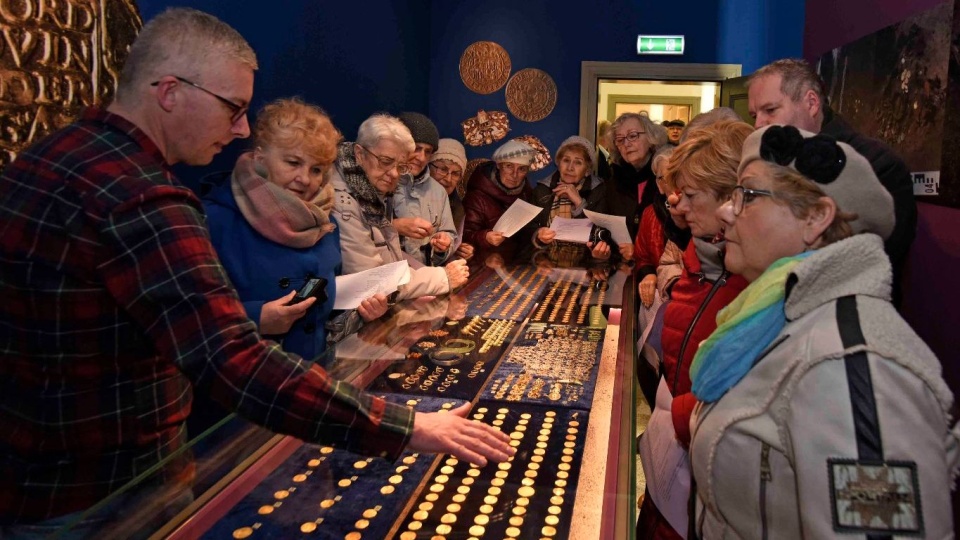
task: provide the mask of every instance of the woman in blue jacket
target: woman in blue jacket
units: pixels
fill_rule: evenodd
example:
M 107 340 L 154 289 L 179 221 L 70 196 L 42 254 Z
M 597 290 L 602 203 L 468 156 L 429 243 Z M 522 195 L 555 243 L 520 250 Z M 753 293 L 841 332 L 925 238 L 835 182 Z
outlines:
M 325 350 L 327 336 L 326 322 L 330 318 L 335 298 L 335 277 L 341 270 L 340 239 L 336 224 L 329 214 L 333 204 L 333 190 L 327 174 L 336 156 L 336 148 L 341 136 L 328 117 L 320 108 L 295 99 L 281 99 L 267 105 L 258 115 L 253 131 L 255 149 L 240 156 L 228 181 L 214 188 L 204 199 L 212 242 L 251 319 L 257 323 L 262 334 L 279 342 L 285 350 L 311 360 Z M 364 320 L 374 320 L 387 310 L 386 296 L 378 295 L 364 301 L 357 311 Z M 314 278 L 321 278 L 313 295 L 302 301 L 296 294 Z

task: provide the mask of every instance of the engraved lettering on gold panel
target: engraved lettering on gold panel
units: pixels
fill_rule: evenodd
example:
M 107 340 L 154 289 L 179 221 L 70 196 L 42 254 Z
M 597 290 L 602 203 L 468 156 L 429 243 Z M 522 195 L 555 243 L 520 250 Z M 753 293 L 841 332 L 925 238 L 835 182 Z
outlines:
M 33 142 L 73 120 L 84 106 L 108 104 L 114 95 L 121 67 L 142 24 L 135 0 L 0 0 L 0 168 L 12 161 L 20 151 Z

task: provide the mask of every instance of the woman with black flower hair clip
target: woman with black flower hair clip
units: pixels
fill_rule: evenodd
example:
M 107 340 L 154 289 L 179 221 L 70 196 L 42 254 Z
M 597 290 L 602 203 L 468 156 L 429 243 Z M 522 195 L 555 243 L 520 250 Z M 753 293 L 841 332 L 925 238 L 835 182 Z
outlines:
M 891 267 L 882 245 L 893 229 L 893 203 L 866 159 L 848 145 L 787 126 L 770 126 L 754 132 L 745 142 L 736 190 L 716 214 L 726 229 L 726 267 L 751 283 L 717 318 L 718 329 L 700 346 L 691 369 L 692 389 L 699 402 L 690 423 L 695 512 L 691 534 L 704 538 L 849 538 L 906 536 L 953 538 L 950 499 L 951 479 L 957 472 L 960 431 L 948 416 L 953 398 L 942 377 L 939 361 L 890 304 Z

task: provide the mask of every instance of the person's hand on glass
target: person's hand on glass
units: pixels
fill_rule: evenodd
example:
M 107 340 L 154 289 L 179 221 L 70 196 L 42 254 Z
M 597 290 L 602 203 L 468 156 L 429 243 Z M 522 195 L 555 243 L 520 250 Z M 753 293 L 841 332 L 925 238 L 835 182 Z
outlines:
M 288 305 L 294 298 L 298 291 L 294 290 L 286 295 L 276 300 L 264 303 L 261 309 L 259 324 L 259 330 L 262 335 L 281 335 L 287 333 L 295 321 L 303 317 L 307 310 L 316 302 L 316 298 L 312 297 L 292 305 Z
M 628 260 L 632 259 L 634 251 L 634 247 L 632 243 L 622 243 L 618 245 L 619 252 L 621 256 L 624 260 Z
M 642 279 L 638 286 L 640 298 L 643 306 L 649 308 L 652 304 L 655 298 L 657 280 L 657 276 L 654 274 L 649 274 Z
M 489 245 L 496 247 L 503 243 L 506 238 L 502 232 L 494 231 L 490 231 L 485 234 L 485 239 Z
M 423 239 L 433 234 L 434 230 L 433 226 L 429 221 L 419 217 L 411 217 L 409 218 L 394 218 L 393 223 L 394 227 L 398 232 L 402 236 L 415 239 Z
M 464 260 L 457 259 L 448 263 L 444 267 L 448 279 L 449 287 L 451 291 L 465 284 L 469 277 L 469 270 Z
M 440 232 L 431 237 L 430 243 L 435 251 L 440 252 L 446 252 L 449 248 L 451 244 L 451 239 L 448 233 L 444 232 Z
M 474 249 L 473 245 L 465 243 L 461 243 L 456 252 L 457 256 L 465 260 L 469 260 L 474 254 Z
M 378 293 L 373 296 L 363 300 L 358 307 L 358 313 L 365 322 L 370 322 L 379 318 L 388 310 L 388 297 L 382 293 Z
M 459 459 L 481 467 L 485 466 L 489 460 L 496 462 L 504 462 L 515 454 L 516 450 L 509 445 L 510 438 L 507 434 L 479 421 L 466 419 L 472 406 L 469 402 L 447 412 L 428 413 L 417 412 L 415 416 L 413 432 L 407 449 L 415 452 L 451 454 Z
M 492 253 L 488 254 L 484 261 L 485 266 L 494 269 L 503 267 L 505 263 L 504 259 L 502 255 L 498 253 Z
M 605 241 L 600 241 L 595 244 L 592 242 L 587 242 L 587 246 L 591 251 L 591 255 L 594 259 L 603 260 L 609 259 L 611 255 L 611 250 L 609 245 Z
M 462 320 L 466 315 L 468 306 L 466 296 L 462 294 L 454 294 L 449 296 L 449 300 L 445 317 L 450 320 Z
M 542 227 L 537 230 L 537 239 L 540 244 L 549 244 L 553 242 L 556 236 L 556 231 L 553 230 L 547 227 Z

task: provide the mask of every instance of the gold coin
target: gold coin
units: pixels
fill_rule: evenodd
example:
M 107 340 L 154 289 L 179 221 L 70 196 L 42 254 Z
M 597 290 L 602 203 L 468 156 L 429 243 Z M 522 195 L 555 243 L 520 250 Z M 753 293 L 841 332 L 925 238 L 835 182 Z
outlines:
M 509 476 L 509 472 L 507 471 L 498 471 L 495 473 L 495 477 L 503 479 Z
M 418 506 L 419 510 L 423 511 L 428 512 L 433 509 L 434 505 L 433 502 L 428 501 L 422 503 Z
M 353 531 L 344 536 L 344 540 L 360 540 L 362 537 L 361 533 L 360 533 L 356 531 Z
M 369 462 L 365 460 L 361 460 L 354 463 L 354 468 L 360 469 L 364 469 L 368 466 Z
M 557 496 L 562 496 L 565 494 L 565 490 L 563 488 L 557 487 L 552 490 L 552 493 Z
M 540 466 L 537 462 L 532 462 L 528 464 L 528 469 L 533 470 L 538 470 Z
M 574 454 L 574 452 L 575 452 L 573 448 L 564 448 L 562 451 L 563 454 L 568 456 Z
M 547 411 L 545 414 L 546 417 L 551 418 L 555 416 L 557 414 L 553 411 Z
M 558 471 L 557 474 L 557 478 L 564 479 L 568 478 L 569 477 L 569 473 L 565 471 Z
M 567 433 L 570 434 L 574 434 L 578 433 L 578 429 L 576 428 L 568 428 Z
M 464 477 L 461 483 L 468 486 L 473 484 L 476 480 L 472 477 Z
M 448 465 L 452 466 L 456 466 L 459 462 L 457 458 L 452 457 L 447 459 L 445 463 Z
M 362 514 L 363 517 L 367 519 L 372 519 L 376 517 L 378 513 L 379 512 L 375 509 L 366 509 Z
M 320 453 L 323 454 L 328 454 L 333 452 L 334 448 L 330 446 L 325 446 L 320 449 Z
M 432 484 L 429 489 L 432 492 L 437 493 L 443 490 L 444 488 L 443 484 Z
M 565 438 L 566 441 L 576 441 L 576 436 L 574 435 L 566 435 Z
M 488 408 L 486 407 L 480 407 L 481 408 L 477 409 L 478 411 L 479 412 L 484 413 L 488 412 Z
M 540 455 L 533 455 L 535 456 L 531 456 L 531 462 L 534 463 L 540 463 L 543 461 L 543 457 Z
M 300 527 L 301 532 L 306 533 L 311 533 L 315 531 L 318 525 L 314 522 L 304 522 Z
M 414 399 L 411 399 L 406 402 L 407 407 L 408 406 L 416 406 L 418 402 Z
M 573 459 L 572 456 L 566 455 L 562 456 L 561 457 L 561 462 L 564 463 L 568 463 L 572 462 Z
M 508 521 L 510 525 L 518 527 L 522 525 L 524 520 L 524 518 L 519 516 L 514 516 L 508 519 Z
M 510 469 L 512 465 L 511 464 L 510 462 L 503 462 L 498 464 L 498 468 L 505 471 Z
M 549 429 L 544 428 L 539 431 L 539 434 L 548 436 L 551 432 L 551 430 Z
M 452 497 L 452 501 L 456 503 L 463 503 L 466 499 L 466 495 L 462 494 L 457 494 Z
M 308 477 L 304 474 L 298 474 L 293 477 L 292 481 L 296 483 L 304 482 L 307 478 Z
M 410 465 L 416 462 L 416 458 L 413 456 L 407 456 L 403 458 L 402 463 Z
M 503 486 L 505 482 L 503 479 L 499 478 L 495 478 L 491 480 L 491 485 L 496 486 Z
M 406 531 L 400 534 L 400 540 L 416 540 L 417 536 L 418 535 L 414 532 Z
M 554 496 L 550 498 L 551 505 L 552 504 L 557 505 L 561 505 L 564 501 L 563 497 L 558 496 Z
M 366 519 L 361 519 L 354 523 L 356 528 L 361 530 L 366 529 L 369 525 L 369 521 Z
M 561 513 L 561 509 L 559 506 L 553 505 L 555 506 L 550 506 L 548 509 L 548 513 L 553 515 L 557 515 Z
M 395 470 L 397 473 L 401 473 L 409 469 L 409 467 L 405 465 L 400 465 L 402 466 L 398 466 Z
M 312 459 L 308 461 L 308 466 L 311 467 L 317 467 L 321 463 L 321 459 Z
M 502 414 L 498 414 L 494 417 L 498 420 L 504 420 L 505 418 L 505 414 L 504 414 L 500 413 Z
M 446 475 L 439 475 L 433 480 L 437 483 L 443 484 L 448 482 L 450 478 Z
M 477 420 L 482 420 L 484 417 L 484 415 L 479 413 L 473 415 L 473 418 Z
M 516 505 L 519 506 L 524 507 L 528 505 L 529 505 L 529 498 L 525 497 L 519 497 L 516 501 Z
M 545 450 L 542 448 L 535 448 L 533 452 L 535 456 L 543 458 L 541 457 L 545 454 Z
M 529 413 L 523 413 L 520 415 L 521 419 L 527 420 L 531 418 L 533 416 Z
M 474 525 L 469 528 L 468 533 L 474 536 L 477 537 L 483 536 L 485 532 L 485 528 L 480 525 Z
M 501 420 L 494 420 L 492 423 L 493 426 L 501 426 L 503 423 L 503 421 Z
M 541 531 L 544 536 L 548 536 L 548 537 L 556 535 L 557 530 L 553 527 L 548 525 L 549 526 L 544 526 Z
M 498 497 L 490 495 L 488 495 L 483 498 L 484 503 L 492 505 L 497 503 L 498 499 Z
M 516 440 L 511 440 L 509 444 L 512 447 L 516 447 L 520 446 L 521 442 L 522 441 Z
M 578 421 L 574 420 L 568 423 L 569 426 L 574 427 L 579 426 L 580 424 Z
M 455 514 L 451 513 L 447 513 L 442 516 L 441 517 L 441 523 L 448 524 L 452 524 L 456 522 L 457 518 Z
M 521 479 L 521 484 L 524 486 L 532 486 L 535 484 L 535 480 L 532 478 L 525 478 Z
M 534 495 L 535 491 L 532 487 L 526 486 L 522 487 L 518 489 L 518 494 L 523 497 L 530 497 Z
M 546 442 L 541 442 L 543 441 L 536 443 L 536 448 L 540 450 L 545 449 L 547 446 Z
M 261 506 L 258 510 L 258 514 L 262 515 L 266 515 L 270 514 L 274 511 L 275 507 L 271 505 L 263 505 L 265 506 Z
M 445 466 L 441 468 L 440 472 L 443 474 L 448 475 L 453 473 L 455 469 L 453 467 L 449 466 Z
M 243 539 L 248 537 L 252 535 L 253 531 L 252 527 L 241 527 L 243 528 L 236 529 L 233 533 L 233 538 L 238 539 Z
M 501 487 L 491 486 L 488 490 L 487 492 L 491 495 L 493 495 L 497 496 L 501 494 Z
M 549 515 L 544 518 L 544 522 L 549 525 L 553 526 L 558 524 L 559 522 L 559 517 L 554 515 Z
M 517 422 L 519 426 L 523 426 L 527 425 L 529 421 L 526 419 L 521 419 Z
M 422 528 L 422 522 L 418 521 L 411 521 L 408 525 L 408 529 L 412 531 L 416 531 Z M 417 535 L 413 535 L 414 539 Z
M 482 514 L 489 514 L 493 512 L 494 508 L 490 505 L 485 504 L 480 506 L 479 511 Z
M 569 471 L 571 467 L 572 466 L 568 463 L 560 463 L 557 468 L 561 471 Z
M 428 516 L 428 512 L 422 510 L 418 510 L 412 514 L 413 519 L 418 521 L 422 521 L 426 519 Z
M 428 493 L 424 497 L 426 501 L 434 502 L 438 500 L 439 496 L 437 493 Z
M 559 479 L 555 481 L 555 485 L 559 487 L 565 487 L 567 484 L 566 480 L 562 479 Z
M 520 516 L 524 515 L 526 512 L 526 508 L 523 506 L 517 506 L 512 509 L 512 513 L 515 515 Z
M 508 527 L 505 532 L 506 535 L 513 537 L 518 537 L 520 534 L 520 530 L 516 527 Z
M 395 490 L 394 486 L 390 485 L 386 485 L 388 486 L 383 486 L 380 490 L 383 495 L 387 495 L 392 494 Z
M 523 433 L 526 431 L 527 427 L 523 425 L 520 425 L 516 426 L 515 430 L 521 433 Z
M 468 494 L 470 490 L 470 486 L 460 486 L 457 488 L 457 492 L 464 495 Z
M 336 501 L 333 499 L 326 499 L 322 501 L 321 500 L 320 507 L 324 509 L 332 507 L 335 503 Z
M 452 527 L 450 525 L 446 524 L 441 524 L 437 526 L 435 530 L 437 534 L 442 535 L 447 535 L 452 531 Z
M 549 436 L 547 435 L 539 435 L 537 438 L 538 441 L 544 443 L 545 443 L 549 440 Z
M 338 483 L 339 488 L 340 487 L 347 487 L 351 485 L 352 484 L 352 480 L 348 479 L 341 479 Z
M 479 514 L 474 517 L 474 523 L 478 524 L 479 525 L 485 525 L 489 523 L 489 515 Z
M 465 473 L 470 477 L 476 477 L 480 475 L 481 473 L 479 469 L 470 469 Z
M 537 471 L 530 470 L 526 470 L 528 471 L 525 471 L 524 476 L 528 478 L 536 478 L 537 474 Z
M 510 438 L 513 439 L 518 440 L 522 438 L 524 434 L 519 432 L 515 431 L 510 434 Z
M 564 447 L 567 448 L 575 448 L 576 444 L 576 443 L 571 441 L 568 441 L 564 442 Z
M 496 412 L 503 414 L 505 414 L 509 412 L 509 409 L 507 408 L 501 408 Z
M 446 508 L 448 512 L 452 513 L 456 513 L 460 511 L 462 507 L 458 504 L 454 503 L 453 504 L 449 504 Z

